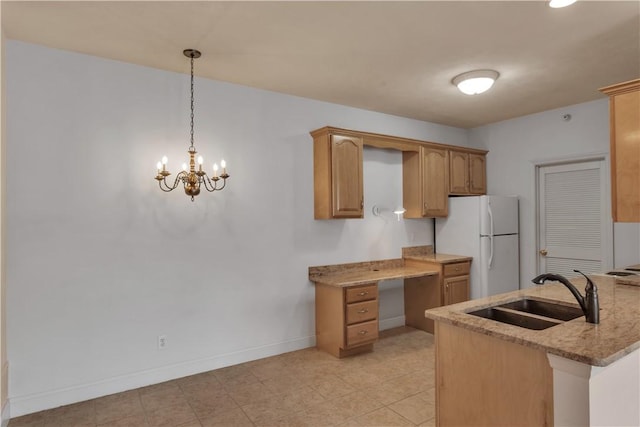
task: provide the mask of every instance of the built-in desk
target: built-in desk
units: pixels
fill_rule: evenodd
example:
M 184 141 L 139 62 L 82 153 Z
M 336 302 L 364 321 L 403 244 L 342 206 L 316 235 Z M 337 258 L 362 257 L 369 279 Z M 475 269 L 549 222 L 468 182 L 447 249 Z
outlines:
M 378 339 L 378 282 L 385 280 L 404 279 L 405 318 L 407 325 L 433 332 L 432 324 L 424 316 L 424 310 L 443 305 L 442 283 L 447 273 L 463 267 L 467 285 L 467 290 L 463 300 L 468 299 L 468 272 L 471 258 L 453 255 L 433 254 L 430 246 L 403 249 L 403 258 L 386 260 L 334 265 L 309 267 L 309 280 L 315 283 L 316 341 L 317 347 L 337 357 L 342 357 L 373 350 L 373 343 Z

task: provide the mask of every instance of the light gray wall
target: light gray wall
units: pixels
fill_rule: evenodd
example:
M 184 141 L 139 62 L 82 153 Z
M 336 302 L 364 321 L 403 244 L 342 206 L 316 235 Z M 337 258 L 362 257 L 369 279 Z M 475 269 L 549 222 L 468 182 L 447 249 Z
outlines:
M 489 150 L 487 158 L 487 180 L 489 194 L 514 194 L 519 196 L 520 206 L 520 242 L 521 286 L 525 287 L 532 286 L 530 280 L 537 275 L 536 264 L 536 204 L 534 167 L 536 163 L 562 159 L 581 158 L 594 154 L 609 154 L 609 120 L 608 99 L 599 100 L 535 114 L 472 129 L 469 135 L 470 145 Z M 640 224 L 614 224 L 614 265 L 623 266 L 640 262 Z M 563 120 L 563 114 L 571 114 L 571 120 L 567 121 Z M 609 200 L 610 194 L 608 189 L 606 196 Z
M 8 374 L 6 332 L 6 256 L 7 251 L 6 240 L 6 177 L 6 98 L 4 95 L 6 91 L 5 54 L 5 37 L 3 29 L 0 27 L 0 364 L 1 368 L 0 373 L 0 423 L 4 423 L 8 418 Z M 0 6 L 0 23 L 2 19 Z
M 314 221 L 311 130 L 328 125 L 467 146 L 468 131 L 224 83 L 196 79 L 196 145 L 208 166 L 223 157 L 227 160 L 231 177 L 223 193 L 200 195 L 194 203 L 181 192 L 161 193 L 154 178 L 156 161 L 168 154 L 170 170 L 177 171 L 188 149 L 189 76 L 12 41 L 7 42 L 7 216 L 8 224 L 7 291 L 11 405 L 13 416 L 210 369 L 314 345 L 314 287 L 307 279 L 307 266 L 400 257 L 402 246 L 432 244 L 430 220 L 395 221 L 371 216 L 373 203 L 390 209 L 401 201 L 401 157 L 399 153 L 365 148 L 365 219 Z M 392 326 L 403 320 L 402 295 L 398 282 L 382 285 L 381 326 Z M 157 335 L 167 334 L 168 348 L 157 351 Z

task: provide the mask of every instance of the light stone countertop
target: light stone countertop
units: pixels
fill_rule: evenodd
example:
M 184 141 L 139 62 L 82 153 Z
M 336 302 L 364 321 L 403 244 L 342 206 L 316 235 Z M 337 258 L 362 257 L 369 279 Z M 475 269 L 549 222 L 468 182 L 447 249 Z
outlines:
M 386 280 L 438 275 L 438 271 L 429 266 L 421 267 L 413 265 L 411 266 L 405 266 L 402 259 L 395 259 L 393 260 L 388 260 L 326 266 L 309 267 L 309 280 L 317 284 L 322 284 L 331 286 L 342 287 L 354 286 Z
M 309 280 L 317 284 L 322 284 L 331 286 L 344 287 L 354 286 L 386 280 L 399 279 L 438 275 L 439 271 L 430 266 L 420 266 L 415 263 L 405 265 L 404 259 L 442 264 L 471 261 L 473 257 L 445 254 L 434 254 L 432 245 L 406 247 L 402 249 L 402 258 L 320 266 L 313 266 L 308 268 Z
M 527 289 L 428 310 L 425 313 L 426 317 L 508 341 L 543 350 L 562 357 L 595 366 L 606 366 L 632 352 L 640 347 L 640 287 L 616 284 L 615 278 L 594 275 L 589 277 L 597 284 L 600 307 L 600 322 L 597 326 L 586 322 L 584 316 L 543 330 L 532 330 L 467 314 L 469 312 L 492 306 L 510 302 L 526 297 L 536 299 L 563 302 L 578 307 L 578 303 L 568 289 L 560 283 L 553 282 Z M 569 280 L 584 294 L 585 278 L 573 278 Z
M 433 262 L 441 264 L 447 264 L 459 262 L 470 261 L 472 260 L 472 257 L 466 256 L 455 255 L 436 253 L 437 254 L 415 255 L 405 255 L 403 259 L 407 259 L 421 261 Z

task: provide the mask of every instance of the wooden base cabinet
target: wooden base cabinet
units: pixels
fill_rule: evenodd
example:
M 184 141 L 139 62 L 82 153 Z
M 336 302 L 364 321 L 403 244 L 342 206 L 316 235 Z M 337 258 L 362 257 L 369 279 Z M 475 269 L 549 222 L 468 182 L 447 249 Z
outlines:
M 553 371 L 547 358 L 545 351 L 524 346 L 492 337 L 442 322 L 437 322 L 435 335 L 436 349 L 436 425 L 443 427 L 480 426 L 554 426 Z M 583 409 L 588 412 L 588 402 Z
M 466 275 L 462 276 L 445 278 L 443 281 L 443 305 L 449 305 L 469 300 L 470 288 L 470 276 Z
M 458 262 L 446 264 L 411 260 L 405 260 L 405 264 L 414 263 L 422 265 L 428 264 L 439 272 L 439 281 L 435 284 L 427 282 L 427 278 L 405 279 L 404 291 L 405 305 L 405 324 L 434 334 L 434 321 L 425 317 L 423 312 L 427 309 L 463 302 L 469 300 L 470 290 L 470 278 L 469 274 L 471 261 Z
M 316 292 L 315 302 L 316 306 L 316 347 L 337 357 L 343 357 L 373 350 L 373 343 L 378 339 L 378 286 L 376 282 L 370 284 L 346 287 L 340 287 L 321 284 L 316 284 L 315 288 Z
M 630 81 L 599 89 L 610 97 L 610 144 L 612 215 L 614 222 L 640 222 L 640 79 Z

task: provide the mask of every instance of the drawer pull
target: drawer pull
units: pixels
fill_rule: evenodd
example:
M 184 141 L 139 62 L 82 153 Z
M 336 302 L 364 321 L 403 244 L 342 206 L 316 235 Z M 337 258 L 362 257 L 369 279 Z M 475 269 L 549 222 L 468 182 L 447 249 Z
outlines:
M 357 312 L 361 314 L 368 313 L 369 310 L 367 309 L 362 309 Z
M 363 330 L 359 331 L 360 336 L 361 335 L 364 335 L 368 333 L 368 331 L 366 330 Z
M 364 291 L 357 294 L 360 296 L 364 296 L 368 294 L 368 291 Z

